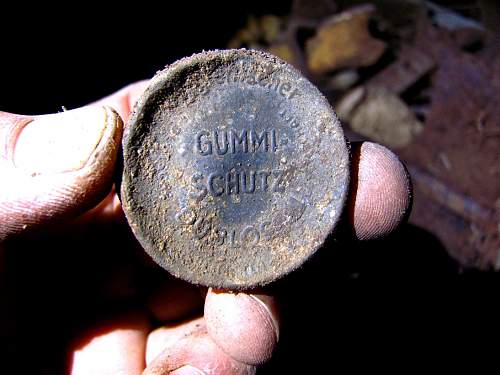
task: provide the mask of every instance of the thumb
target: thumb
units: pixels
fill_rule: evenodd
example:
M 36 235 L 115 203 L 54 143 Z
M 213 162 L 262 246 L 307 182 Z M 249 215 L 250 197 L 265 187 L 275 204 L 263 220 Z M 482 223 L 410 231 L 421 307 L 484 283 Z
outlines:
M 105 197 L 111 188 L 113 172 L 120 143 L 123 124 L 118 114 L 109 107 L 84 107 L 79 109 L 56 114 L 32 117 L 15 115 L 0 111 L 0 242 L 22 231 L 63 218 L 75 216 L 92 207 Z

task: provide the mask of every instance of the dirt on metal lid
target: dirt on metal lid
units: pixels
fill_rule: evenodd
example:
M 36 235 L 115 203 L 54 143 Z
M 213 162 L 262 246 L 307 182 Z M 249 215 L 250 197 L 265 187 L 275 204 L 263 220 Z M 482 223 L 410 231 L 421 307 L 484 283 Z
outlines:
M 178 61 L 156 75 L 138 102 L 130 118 L 123 140 L 124 163 L 120 190 L 123 208 L 131 228 L 145 250 L 156 262 L 175 276 L 196 284 L 235 290 L 251 288 L 269 283 L 297 268 L 317 250 L 334 228 L 341 214 L 347 194 L 349 177 L 349 155 L 343 132 L 334 112 L 327 101 L 314 86 L 290 65 L 269 54 L 248 50 L 206 51 Z

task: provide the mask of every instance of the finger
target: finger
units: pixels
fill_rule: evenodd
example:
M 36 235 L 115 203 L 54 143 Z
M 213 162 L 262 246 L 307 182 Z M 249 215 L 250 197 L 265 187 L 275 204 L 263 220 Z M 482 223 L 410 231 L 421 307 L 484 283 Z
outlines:
M 211 339 L 208 335 L 203 318 L 201 318 L 186 324 L 166 326 L 157 330 L 150 334 L 147 346 L 147 360 L 148 366 L 142 375 L 185 374 L 213 374 L 224 375 L 255 374 L 254 366 L 238 362 L 226 354 Z
M 272 297 L 261 294 L 229 293 L 219 292 L 209 289 L 205 303 L 205 317 L 208 333 L 215 343 L 226 353 L 238 361 L 252 365 L 258 365 L 264 363 L 270 359 L 279 339 L 279 322 L 277 304 Z
M 411 206 L 411 181 L 408 173 L 403 165 L 396 155 L 383 146 L 369 142 L 352 143 L 352 168 L 348 212 L 349 222 L 354 231 L 356 237 L 363 240 L 381 237 L 391 232 L 406 218 Z
M 50 115 L 33 117 L 21 116 L 0 112 L 0 174 L 2 181 L 0 185 L 0 241 L 29 228 L 66 217 L 73 217 L 94 206 L 105 197 L 111 188 L 113 171 L 122 134 L 122 121 L 116 112 L 107 107 L 86 107 L 76 110 Z
M 200 318 L 185 322 L 179 323 L 170 323 L 156 329 L 150 333 L 147 340 L 146 355 L 146 365 L 150 365 L 163 351 L 172 351 L 178 342 L 188 337 L 199 337 L 206 334 L 206 327 L 204 319 L 200 317 Z
M 106 224 L 119 222 L 125 220 L 123 211 L 118 197 L 116 193 L 115 185 L 113 185 L 107 196 L 97 205 L 80 216 L 74 221 L 73 220 L 72 225 L 77 224 L 84 226 L 90 223 L 98 226 L 102 226 Z
M 147 87 L 149 81 L 144 80 L 131 84 L 116 92 L 92 104 L 92 105 L 103 106 L 109 106 L 116 110 L 119 114 L 123 120 L 126 125 L 130 114 L 137 100 Z
M 130 114 L 137 100 L 147 86 L 148 81 L 141 81 L 131 84 L 116 92 L 91 104 L 93 106 L 109 106 L 116 110 L 126 125 Z M 90 222 L 100 224 L 116 222 L 118 219 L 123 218 L 123 213 L 120 202 L 114 188 L 103 201 L 97 206 L 78 219 L 80 223 L 86 223 Z
M 119 318 L 115 318 L 112 323 L 103 324 L 80 339 L 79 343 L 75 344 L 72 354 L 71 375 L 137 375 L 141 374 L 145 367 L 145 353 L 147 334 L 149 328 L 147 319 L 145 314 L 135 313 Z

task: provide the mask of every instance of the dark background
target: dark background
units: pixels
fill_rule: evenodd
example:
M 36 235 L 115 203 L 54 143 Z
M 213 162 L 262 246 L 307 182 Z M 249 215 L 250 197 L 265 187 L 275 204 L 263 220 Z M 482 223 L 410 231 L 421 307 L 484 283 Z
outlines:
M 264 367 L 261 373 L 327 373 L 355 371 L 361 368 L 377 371 L 396 370 L 404 373 L 410 370 L 437 371 L 437 364 L 447 370 L 469 364 L 476 370 L 484 364 L 496 364 L 497 335 L 500 316 L 497 302 L 500 297 L 499 277 L 496 273 L 464 270 L 448 256 L 443 246 L 434 235 L 415 226 L 407 225 L 387 239 L 361 244 L 344 240 L 329 243 L 309 265 L 274 287 L 283 294 L 283 325 L 280 345 L 273 361 Z M 83 3 L 67 4 L 68 9 L 50 8 L 45 4 L 36 7 L 21 5 L 15 10 L 2 12 L 0 26 L 0 110 L 23 114 L 40 114 L 60 111 L 62 106 L 72 109 L 101 98 L 132 82 L 150 77 L 158 70 L 179 58 L 205 49 L 224 48 L 237 30 L 244 26 L 249 14 L 287 14 L 290 2 L 184 2 L 164 6 L 131 4 L 128 9 L 125 3 L 112 9 Z M 45 276 L 31 263 L 21 273 L 28 289 L 31 275 Z M 33 350 L 42 345 L 50 346 L 51 337 L 33 337 Z M 31 354 L 17 352 L 12 359 L 21 361 Z M 43 260 L 43 252 L 33 258 Z M 44 298 L 41 294 L 36 302 L 43 303 Z
M 257 15 L 268 13 L 281 14 L 288 12 L 288 2 L 247 2 L 240 4 L 225 2 L 201 2 L 177 1 L 172 7 L 131 3 L 129 8 L 123 4 L 119 7 L 89 5 L 82 2 L 71 5 L 70 9 L 63 11 L 58 7 L 51 8 L 45 4 L 23 7 L 3 13 L 0 25 L 1 55 L 0 80 L 1 84 L 0 107 L 3 111 L 30 114 L 39 114 L 60 111 L 62 105 L 69 109 L 83 105 L 109 94 L 132 82 L 152 77 L 156 71 L 179 58 L 208 49 L 225 48 L 232 35 L 245 25 L 249 13 Z

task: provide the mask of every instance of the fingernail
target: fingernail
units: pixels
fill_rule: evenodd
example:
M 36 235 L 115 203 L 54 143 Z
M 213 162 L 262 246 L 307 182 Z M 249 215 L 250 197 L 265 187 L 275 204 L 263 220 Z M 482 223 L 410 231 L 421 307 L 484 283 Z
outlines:
M 250 297 L 257 302 L 266 313 L 269 317 L 274 329 L 274 331 L 276 338 L 276 342 L 278 342 L 280 333 L 279 328 L 279 324 L 277 320 L 277 315 L 278 315 L 274 300 L 270 297 L 266 295 L 249 294 L 249 298 Z
M 177 369 L 170 373 L 172 375 L 205 375 L 205 373 L 197 368 L 190 365 L 186 365 L 182 367 L 178 369 Z
M 118 115 L 110 109 L 103 107 L 86 107 L 56 114 L 36 117 L 34 121 L 28 123 L 20 132 L 15 143 L 13 155 L 13 161 L 16 167 L 33 174 L 58 173 L 79 170 L 85 165 L 100 143 L 109 126 L 116 126 Z

